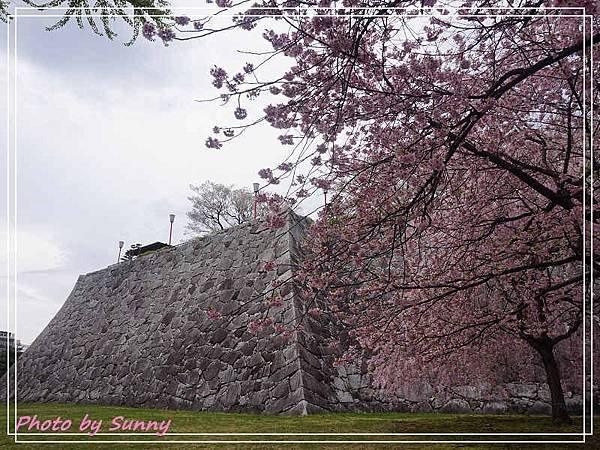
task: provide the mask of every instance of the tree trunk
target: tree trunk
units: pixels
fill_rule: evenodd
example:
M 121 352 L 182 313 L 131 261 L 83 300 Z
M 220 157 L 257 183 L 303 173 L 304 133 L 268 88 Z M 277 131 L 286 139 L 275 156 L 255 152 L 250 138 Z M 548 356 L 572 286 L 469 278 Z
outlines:
M 553 351 L 554 346 L 549 340 L 544 342 L 537 341 L 531 344 L 540 355 L 546 372 L 547 382 L 551 394 L 552 410 L 552 418 L 554 423 L 573 423 L 567 411 L 561 381 L 560 372 Z

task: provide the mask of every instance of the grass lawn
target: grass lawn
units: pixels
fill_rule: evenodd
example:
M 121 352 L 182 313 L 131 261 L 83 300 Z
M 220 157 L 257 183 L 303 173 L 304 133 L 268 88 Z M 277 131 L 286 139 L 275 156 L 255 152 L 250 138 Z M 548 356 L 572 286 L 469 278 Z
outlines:
M 90 405 L 60 404 L 22 404 L 18 410 L 19 417 L 37 415 L 40 422 L 58 417 L 72 420 L 72 427 L 64 433 L 77 432 L 82 419 L 87 413 L 92 420 L 103 420 L 100 432 L 107 434 L 93 437 L 82 435 L 61 436 L 35 435 L 24 427 L 19 430 L 19 440 L 120 440 L 133 439 L 147 442 L 128 444 L 95 444 L 91 448 L 129 448 L 146 449 L 167 448 L 176 449 L 199 448 L 236 449 L 304 449 L 327 448 L 377 449 L 391 448 L 412 449 L 496 449 L 503 448 L 520 449 L 537 448 L 600 449 L 600 437 L 588 438 L 586 444 L 454 444 L 450 443 L 438 444 L 370 444 L 366 443 L 318 444 L 301 443 L 255 444 L 216 444 L 168 443 L 174 440 L 310 440 L 449 440 L 458 438 L 450 436 L 272 436 L 265 435 L 247 436 L 204 436 L 175 435 L 171 433 L 421 433 L 578 433 L 581 429 L 581 417 L 575 418 L 575 424 L 567 426 L 554 426 L 546 416 L 406 413 L 325 414 L 300 417 L 162 410 Z M 112 419 L 117 416 L 144 421 L 173 419 L 168 433 L 162 437 L 137 431 L 135 436 L 122 436 L 109 431 Z M 14 436 L 6 436 L 6 407 L 2 407 L 0 425 L 3 431 L 0 447 L 25 449 L 36 448 L 77 449 L 91 446 L 84 444 L 56 444 L 14 443 Z M 549 439 L 543 436 L 474 436 L 461 439 L 532 440 Z M 553 436 L 551 440 L 578 440 L 579 436 Z

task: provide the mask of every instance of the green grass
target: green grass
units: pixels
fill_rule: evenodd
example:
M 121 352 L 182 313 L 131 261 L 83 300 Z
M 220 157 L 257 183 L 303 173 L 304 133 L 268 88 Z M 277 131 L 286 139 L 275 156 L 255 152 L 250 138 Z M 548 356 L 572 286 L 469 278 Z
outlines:
M 324 414 L 301 417 L 163 410 L 90 405 L 60 404 L 23 404 L 18 407 L 18 416 L 37 415 L 39 420 L 52 419 L 58 416 L 74 421 L 69 432 L 76 432 L 82 418 L 87 414 L 94 420 L 102 419 L 103 425 L 101 431 L 107 433 L 112 418 L 116 416 L 139 420 L 173 420 L 168 434 L 163 437 L 140 435 L 130 437 L 113 434 L 92 437 L 75 435 L 66 439 L 79 440 L 123 440 L 130 439 L 161 442 L 146 442 L 139 444 L 95 444 L 92 449 L 104 448 L 119 449 L 123 448 L 152 449 L 164 447 L 174 449 L 201 448 L 236 449 L 304 449 L 327 448 L 377 449 L 390 448 L 415 449 L 492 449 L 567 448 L 571 449 L 590 448 L 600 448 L 600 439 L 595 436 L 584 444 L 457 444 L 371 444 L 367 443 L 345 444 L 234 444 L 230 443 L 216 444 L 165 444 L 173 440 L 333 440 L 448 440 L 461 438 L 446 436 L 229 436 L 175 436 L 169 433 L 378 433 L 521 433 L 527 432 L 554 433 L 578 433 L 581 429 L 581 418 L 576 418 L 573 425 L 555 426 L 547 416 L 458 414 L 403 413 Z M 40 444 L 14 443 L 14 436 L 6 436 L 6 407 L 1 410 L 0 426 L 4 429 L 0 447 L 25 449 L 40 448 L 73 449 L 90 447 L 85 444 Z M 62 436 L 33 436 L 31 431 L 27 436 L 19 436 L 19 441 L 48 439 L 55 440 L 66 438 Z M 492 436 L 478 439 L 513 440 L 525 439 L 540 440 L 543 436 L 518 437 Z M 555 440 L 579 439 L 577 436 L 554 436 Z M 19 433 L 29 433 L 23 427 Z M 472 440 L 478 437 L 461 437 Z

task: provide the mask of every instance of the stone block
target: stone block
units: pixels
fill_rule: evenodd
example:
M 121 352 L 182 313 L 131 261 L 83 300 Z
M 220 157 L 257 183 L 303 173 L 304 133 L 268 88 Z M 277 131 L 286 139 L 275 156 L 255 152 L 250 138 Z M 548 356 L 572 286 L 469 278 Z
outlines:
M 468 413 L 473 412 L 468 402 L 462 399 L 451 399 L 441 408 L 441 412 L 450 413 Z
M 501 401 L 488 401 L 490 402 L 485 402 L 481 412 L 488 414 L 500 414 L 508 412 L 508 403 Z
M 533 414 L 546 415 L 551 414 L 551 405 L 547 403 L 540 401 L 534 401 L 528 409 L 528 413 Z

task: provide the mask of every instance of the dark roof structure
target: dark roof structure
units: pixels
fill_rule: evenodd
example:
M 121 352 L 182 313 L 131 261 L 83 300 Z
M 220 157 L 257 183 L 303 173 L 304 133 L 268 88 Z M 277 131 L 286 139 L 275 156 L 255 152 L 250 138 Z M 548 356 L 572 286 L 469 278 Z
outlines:
M 136 257 L 140 255 L 155 251 L 169 246 L 168 244 L 157 241 L 151 244 L 149 244 L 130 249 L 125 252 L 125 257 Z

